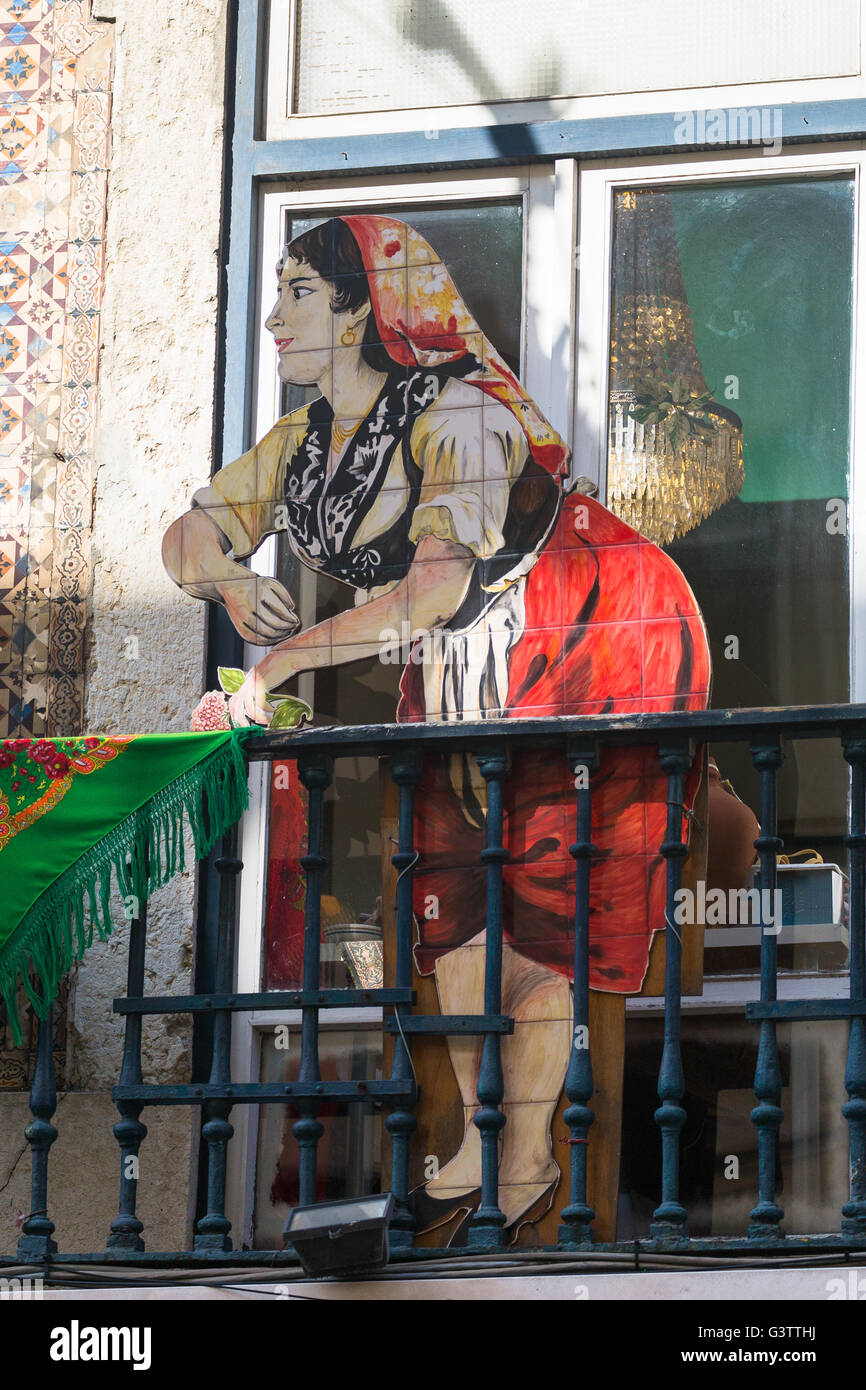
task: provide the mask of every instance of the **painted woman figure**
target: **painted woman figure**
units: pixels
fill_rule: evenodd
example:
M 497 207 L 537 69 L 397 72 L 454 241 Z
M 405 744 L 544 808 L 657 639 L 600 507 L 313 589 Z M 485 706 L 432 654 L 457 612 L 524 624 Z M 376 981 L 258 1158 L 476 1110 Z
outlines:
M 279 421 L 256 447 L 218 473 L 166 535 L 163 555 L 170 576 L 192 595 L 221 602 L 246 641 L 271 646 L 230 703 L 235 722 L 269 722 L 267 695 L 306 671 L 380 655 L 385 633 L 422 630 L 432 635 L 402 672 L 398 721 L 539 717 L 704 707 L 710 678 L 708 643 L 694 597 L 675 563 L 595 501 L 569 490 L 567 449 L 480 330 L 434 250 L 413 229 L 387 216 L 334 217 L 297 238 L 284 251 L 278 269 L 278 299 L 266 323 L 276 340 L 282 381 L 319 388 L 318 398 Z M 514 1036 L 502 1038 L 505 1093 L 499 1199 L 510 1229 L 552 1195 L 559 1176 L 549 1134 L 570 1050 L 574 893 L 574 783 L 560 751 L 515 755 L 506 786 L 503 1012 L 515 1018 Z M 429 756 L 418 791 L 416 901 L 418 970 L 435 976 L 443 1014 L 482 1012 L 484 889 L 484 784 L 472 759 Z M 591 987 L 623 994 L 640 990 L 653 932 L 664 926 L 664 871 L 659 851 L 666 823 L 666 785 L 649 750 L 608 752 L 594 781 L 591 946 Z M 467 1131 L 459 1151 L 415 1197 L 420 1227 L 431 1226 L 477 1204 L 481 1145 L 473 1117 L 480 1048 L 473 1039 L 451 1039 L 450 1053 L 463 1101 Z M 355 606 L 303 632 L 286 588 L 253 575 L 240 562 L 279 529 L 302 563 L 355 589 Z M 688 778 L 686 807 L 694 801 L 700 774 Z

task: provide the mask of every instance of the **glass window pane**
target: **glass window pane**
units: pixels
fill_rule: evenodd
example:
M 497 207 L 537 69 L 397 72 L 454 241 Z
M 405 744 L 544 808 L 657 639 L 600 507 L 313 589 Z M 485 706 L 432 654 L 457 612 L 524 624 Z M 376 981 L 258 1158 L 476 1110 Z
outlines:
M 318 1147 L 318 1179 L 315 1198 L 317 1202 L 379 1193 L 381 1189 L 382 1119 L 369 1101 L 346 1103 L 331 1101 L 324 1104 L 317 1115 L 325 1130 Z M 298 1147 L 291 1130 L 295 1117 L 288 1106 L 262 1105 L 260 1110 L 255 1211 L 255 1249 L 282 1249 L 283 1228 L 290 1209 L 299 1202 L 298 1177 Z M 378 1029 L 347 1031 L 322 1029 L 319 1043 L 321 1076 L 324 1081 L 377 1080 L 382 1076 L 382 1035 Z M 300 1034 L 293 1030 L 289 1035 L 287 1049 L 277 1045 L 284 1035 L 275 1030 L 262 1033 L 261 1076 L 262 1083 L 287 1083 L 297 1079 L 300 1057 Z
M 686 1014 L 682 1026 L 682 1050 L 686 1087 L 683 1103 L 687 1117 L 682 1133 L 681 1200 L 688 1210 L 692 1236 L 744 1236 L 757 1198 L 757 1131 L 749 1116 L 756 1102 L 753 1088 L 758 1036 L 757 1026 L 735 1016 Z M 848 1135 L 841 1108 L 846 1098 L 842 1077 L 848 1026 L 841 1022 L 798 1022 L 778 1025 L 784 1118 L 780 1130 L 777 1199 L 785 1211 L 784 1226 L 788 1231 L 809 1234 L 838 1231 L 839 1213 L 848 1196 Z M 631 1019 L 627 1024 L 623 1119 L 622 1172 L 617 1236 L 619 1240 L 645 1239 L 661 1190 L 661 1143 L 653 1115 L 658 1103 L 657 1082 L 664 1028 L 663 1019 Z
M 670 0 L 610 0 L 604 5 L 535 0 L 530 11 L 524 0 L 446 0 L 420 4 L 410 0 L 379 0 L 371 5 L 352 0 L 296 0 L 293 110 L 305 114 L 378 111 L 640 91 L 654 91 L 857 73 L 858 11 L 854 0 L 833 0 L 831 24 L 826 9 L 798 0 L 755 5 L 752 0 L 729 0 L 722 10 L 709 0 L 692 0 L 688 7 Z M 273 56 L 285 72 L 287 56 L 284 49 Z
M 845 521 L 849 479 L 854 191 L 850 176 L 631 189 L 616 195 L 611 360 L 611 435 L 607 504 L 667 550 L 688 577 L 706 619 L 713 657 L 713 704 L 719 708 L 845 702 L 849 699 L 849 551 Z M 821 743 L 802 743 L 788 752 L 780 780 L 780 827 L 789 849 L 813 846 L 838 861 L 848 781 L 844 761 Z M 757 783 L 747 750 L 726 746 L 713 752 L 740 795 L 757 809 Z

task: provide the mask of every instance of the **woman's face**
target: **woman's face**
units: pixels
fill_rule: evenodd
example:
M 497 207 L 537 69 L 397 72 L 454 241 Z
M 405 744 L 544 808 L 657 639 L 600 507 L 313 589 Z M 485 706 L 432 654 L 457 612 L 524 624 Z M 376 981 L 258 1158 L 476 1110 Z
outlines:
M 331 307 L 332 287 L 308 265 L 285 255 L 278 269 L 278 299 L 266 321 L 266 327 L 275 337 L 278 354 L 278 373 L 282 381 L 301 386 L 319 384 L 332 371 L 334 350 L 350 322 L 357 320 L 359 312 L 334 312 Z

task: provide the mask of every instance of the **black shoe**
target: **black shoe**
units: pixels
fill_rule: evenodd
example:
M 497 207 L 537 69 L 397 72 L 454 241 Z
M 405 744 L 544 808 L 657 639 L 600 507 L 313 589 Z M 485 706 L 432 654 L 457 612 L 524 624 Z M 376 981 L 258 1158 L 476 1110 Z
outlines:
M 416 1234 L 423 1234 L 444 1225 L 461 1211 L 465 1213 L 465 1218 L 455 1235 L 461 1232 L 481 1202 L 481 1188 L 477 1187 L 462 1194 L 442 1198 L 431 1195 L 423 1185 L 409 1193 L 409 1205 L 416 1222 Z M 454 1244 L 454 1237 L 448 1244 Z

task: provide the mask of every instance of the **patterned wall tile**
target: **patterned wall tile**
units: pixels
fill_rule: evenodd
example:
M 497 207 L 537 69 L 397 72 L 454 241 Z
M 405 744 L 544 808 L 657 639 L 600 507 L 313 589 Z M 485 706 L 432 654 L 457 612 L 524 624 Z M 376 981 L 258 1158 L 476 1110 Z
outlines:
M 26 599 L 21 623 L 17 624 L 13 632 L 12 645 L 16 652 L 21 657 L 23 670 L 32 674 L 38 671 L 47 672 L 49 664 L 49 655 L 50 603 Z
M 0 34 L 0 76 L 5 102 L 11 104 L 46 99 L 51 89 L 52 63 L 50 48 L 38 41 L 35 29 L 19 34 L 15 31 L 21 26 L 14 26 L 7 34 Z
M 0 530 L 12 529 L 23 530 L 29 525 L 31 505 L 31 480 L 28 469 L 20 465 L 7 468 L 0 463 Z
M 47 167 L 48 135 L 44 110 L 38 105 L 17 105 L 9 107 L 0 107 L 0 158 L 4 165 L 11 161 L 25 173 L 41 172 Z
M 93 22 L 89 0 L 0 0 L 0 737 L 12 733 L 75 732 L 81 729 L 92 506 L 92 448 L 102 286 L 113 26 Z
M 67 176 L 67 197 L 68 195 L 68 171 L 72 164 L 73 134 L 75 115 L 75 105 L 74 100 L 51 101 L 48 107 L 46 121 L 46 161 L 48 169 L 61 169 Z
M 24 726 L 24 721 L 28 713 L 32 714 L 32 709 L 28 712 L 23 699 L 23 672 L 20 660 L 10 660 L 0 670 L 0 725 L 11 733 L 20 731 Z
M 82 670 L 72 674 L 52 669 L 48 672 L 46 712 L 44 716 L 46 727 L 52 733 L 62 736 L 80 731 L 81 725 L 81 715 L 84 699 L 84 678 Z
M 23 664 L 21 673 L 22 693 L 21 702 L 22 716 L 20 725 L 21 731 L 39 738 L 47 733 L 46 709 L 48 700 L 49 676 L 47 671 L 43 669 L 32 670 Z
M 0 533 L 0 601 L 7 605 L 24 600 L 27 569 L 26 559 L 27 551 L 26 545 L 27 537 L 25 529 L 10 527 Z
M 83 527 L 65 526 L 61 523 L 55 531 L 55 544 L 52 557 L 52 595 L 58 600 L 78 601 L 86 590 L 89 570 L 89 531 Z
M 52 600 L 49 613 L 52 656 L 57 668 L 62 671 L 75 673 L 83 669 L 83 651 L 87 617 L 86 600 L 82 597 L 61 598 Z

